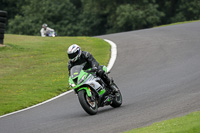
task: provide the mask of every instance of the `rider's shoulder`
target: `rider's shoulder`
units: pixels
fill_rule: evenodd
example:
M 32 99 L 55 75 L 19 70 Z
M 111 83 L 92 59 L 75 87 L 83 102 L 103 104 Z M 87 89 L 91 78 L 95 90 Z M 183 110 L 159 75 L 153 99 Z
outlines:
M 90 53 L 86 51 L 82 51 L 82 55 L 84 55 L 87 59 L 91 54 Z

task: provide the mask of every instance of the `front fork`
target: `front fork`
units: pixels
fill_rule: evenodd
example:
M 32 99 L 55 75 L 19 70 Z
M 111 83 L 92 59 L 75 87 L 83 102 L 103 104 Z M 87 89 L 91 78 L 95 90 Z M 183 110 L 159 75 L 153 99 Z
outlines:
M 90 97 L 92 96 L 91 89 L 88 87 L 82 87 L 80 88 L 79 88 L 77 92 L 79 92 L 81 90 L 85 90 L 89 98 Z

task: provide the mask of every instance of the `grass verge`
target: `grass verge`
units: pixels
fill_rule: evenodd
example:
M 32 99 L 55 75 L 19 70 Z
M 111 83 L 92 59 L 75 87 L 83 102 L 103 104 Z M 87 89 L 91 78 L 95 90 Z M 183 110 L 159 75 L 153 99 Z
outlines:
M 178 22 L 169 24 L 157 26 L 156 26 L 152 28 L 159 27 L 163 27 L 168 26 L 181 24 L 195 22 L 199 22 L 200 20 L 192 20 L 194 21 L 190 21 Z
M 175 118 L 168 120 L 160 122 L 157 122 L 147 127 L 142 128 L 134 129 L 130 131 L 124 132 L 125 133 L 199 133 L 200 129 L 200 111 L 198 112 L 194 112 L 182 117 Z
M 1 115 L 25 108 L 38 103 L 42 102 L 70 89 L 66 86 L 68 86 L 68 73 L 67 62 L 68 64 L 67 50 L 70 45 L 75 43 L 81 46 L 82 50 L 89 51 L 96 59 L 99 63 L 103 65 L 107 65 L 109 61 L 110 55 L 110 45 L 106 42 L 101 39 L 92 37 L 59 37 L 51 38 L 47 37 L 45 38 L 37 36 L 32 36 L 14 35 L 6 34 L 5 37 L 4 43 L 7 47 L 0 47 L 0 115 Z

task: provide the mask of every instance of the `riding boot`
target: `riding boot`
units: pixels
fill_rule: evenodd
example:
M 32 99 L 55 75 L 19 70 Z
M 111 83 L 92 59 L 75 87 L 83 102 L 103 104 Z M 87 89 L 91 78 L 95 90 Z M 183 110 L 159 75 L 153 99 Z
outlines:
M 105 74 L 104 73 L 103 80 L 108 86 L 110 90 L 111 90 L 115 93 L 119 92 L 118 91 L 117 87 L 114 85 L 114 83 L 113 79 L 111 79 Z
M 109 88 L 114 92 L 112 93 L 117 93 L 118 91 L 118 89 L 112 82 L 109 86 Z

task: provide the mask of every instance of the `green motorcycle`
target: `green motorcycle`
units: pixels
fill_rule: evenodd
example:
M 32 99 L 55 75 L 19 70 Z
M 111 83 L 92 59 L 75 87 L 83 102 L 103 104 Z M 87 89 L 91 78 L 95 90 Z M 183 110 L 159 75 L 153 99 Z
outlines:
M 98 108 L 107 105 L 109 105 L 115 108 L 121 106 L 122 102 L 122 96 L 120 91 L 116 84 L 112 81 L 115 87 L 117 87 L 118 91 L 117 93 L 113 93 L 103 81 L 102 79 L 96 76 L 96 70 L 92 69 L 87 70 L 83 70 L 84 65 L 77 65 L 73 67 L 72 67 L 70 71 L 69 81 L 69 85 L 73 88 L 74 92 L 78 97 L 80 103 L 82 107 L 88 114 L 93 115 L 97 113 L 98 112 Z M 106 73 L 107 72 L 107 68 L 104 66 L 103 65 L 103 69 Z

